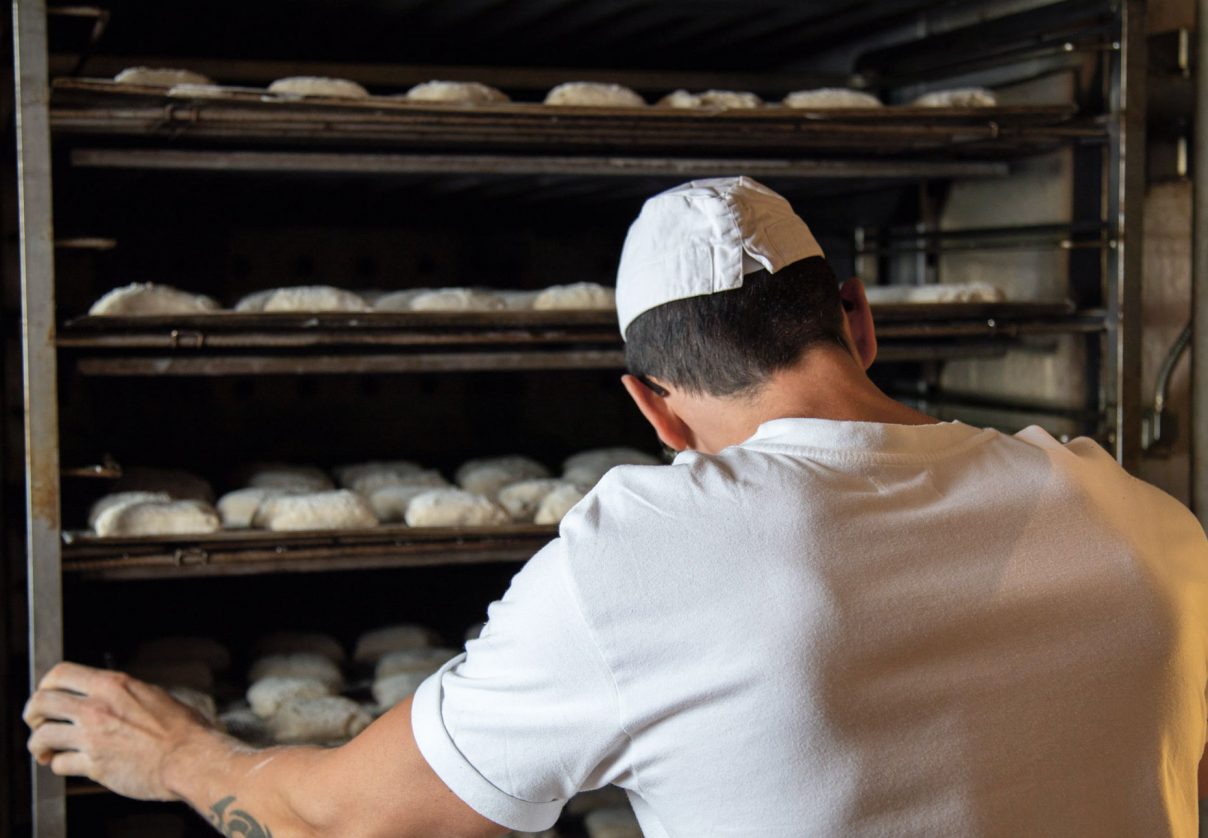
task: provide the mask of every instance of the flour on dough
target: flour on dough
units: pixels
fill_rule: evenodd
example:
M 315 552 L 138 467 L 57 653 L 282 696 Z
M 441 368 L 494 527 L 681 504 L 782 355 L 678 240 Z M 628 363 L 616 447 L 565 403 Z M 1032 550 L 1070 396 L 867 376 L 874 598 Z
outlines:
M 433 673 L 458 654 L 457 650 L 447 648 L 429 647 L 428 648 L 399 650 L 387 653 L 380 658 L 375 667 L 375 679 L 380 680 L 404 672 Z
M 538 293 L 532 307 L 537 310 L 614 310 L 616 306 L 615 289 L 591 282 L 581 282 L 572 284 L 549 287 Z
M 413 694 L 418 688 L 431 674 L 430 672 L 401 672 L 374 682 L 371 689 L 372 694 L 376 702 L 383 708 L 393 707 Z
M 187 687 L 173 687 L 168 690 L 169 694 L 176 700 L 188 707 L 201 716 L 208 725 L 215 726 L 218 722 L 216 705 L 212 696 L 198 690 Z
M 455 476 L 457 484 L 466 491 L 475 493 L 491 498 L 505 485 L 528 479 L 548 477 L 550 473 L 544 466 L 529 458 L 515 455 L 475 459 L 466 462 L 457 469 Z
M 252 526 L 273 531 L 296 531 L 319 530 L 362 529 L 377 526 L 378 522 L 371 509 L 363 498 L 352 491 L 342 489 L 331 491 L 292 495 L 277 495 L 265 498 L 253 518 Z
M 464 82 L 435 80 L 415 85 L 405 95 L 406 99 L 413 101 L 440 103 L 473 104 L 496 104 L 510 101 L 508 96 L 496 88 L 477 82 Z
M 503 310 L 506 306 L 502 296 L 490 291 L 470 288 L 444 288 L 431 290 L 415 296 L 411 301 L 411 311 L 494 311 Z
M 592 486 L 612 468 L 619 465 L 658 465 L 660 460 L 651 455 L 628 447 L 609 447 L 583 451 L 568 457 L 563 464 L 563 480 L 582 486 Z
M 294 653 L 266 655 L 254 661 L 249 671 L 248 680 L 253 683 L 269 677 L 294 678 L 306 680 L 316 680 L 328 685 L 333 692 L 342 688 L 344 681 L 340 668 L 326 656 L 312 652 L 296 652 Z
M 408 506 L 405 515 L 405 522 L 411 527 L 461 527 L 494 526 L 507 524 L 510 520 L 505 510 L 492 500 L 479 494 L 458 489 L 432 489 L 415 497 Z
M 205 534 L 215 532 L 221 528 L 221 521 L 215 510 L 208 504 L 191 500 L 172 501 L 145 501 L 109 508 L 98 516 L 94 528 L 97 536 L 110 537 L 158 536 Z
M 158 68 L 138 66 L 124 69 L 113 78 L 115 82 L 123 84 L 163 87 L 170 87 L 182 84 L 192 84 L 205 85 L 212 84 L 212 80 L 206 76 L 189 70 L 174 68 Z
M 547 494 L 542 500 L 534 517 L 534 523 L 541 525 L 550 525 L 559 523 L 562 519 L 578 502 L 582 500 L 585 494 L 580 488 L 572 484 L 567 484 Z
M 272 463 L 254 465 L 247 470 L 245 481 L 246 487 L 294 492 L 320 492 L 334 489 L 334 484 L 324 471 L 314 466 L 304 466 Z
M 350 80 L 324 77 L 306 76 L 296 76 L 279 79 L 271 83 L 267 89 L 269 94 L 292 98 L 297 97 L 348 98 L 361 99 L 370 97 L 368 92 L 362 85 Z
M 213 299 L 207 296 L 186 292 L 169 286 L 152 283 L 133 283 L 109 291 L 95 302 L 88 311 L 91 316 L 188 315 L 214 313 L 222 307 Z
M 367 496 L 384 487 L 407 484 L 424 485 L 436 488 L 448 484 L 436 470 L 426 469 L 410 461 L 399 460 L 397 461 L 380 461 L 344 466 L 337 470 L 337 476 L 342 486 Z
M 341 696 L 326 696 L 312 699 L 296 699 L 284 702 L 266 722 L 273 741 L 284 744 L 293 743 L 335 744 L 351 739 L 367 727 L 372 721 L 372 717 L 357 703 Z
M 239 300 L 234 308 L 238 313 L 275 312 L 310 313 L 323 312 L 363 312 L 369 308 L 361 297 L 354 292 L 326 285 L 284 287 L 255 292 Z
M 497 494 L 497 501 L 507 512 L 512 521 L 519 522 L 531 522 L 545 497 L 553 491 L 568 484 L 564 481 L 552 478 L 538 478 L 511 483 L 500 489 Z
M 277 654 L 308 653 L 319 654 L 338 664 L 344 661 L 346 656 L 343 646 L 333 637 L 325 633 L 313 632 L 280 631 L 266 634 L 259 637 L 254 644 L 255 650 L 262 656 Z
M 364 664 L 374 664 L 384 655 L 392 651 L 420 649 L 431 646 L 439 641 L 439 637 L 435 631 L 423 626 L 412 624 L 399 624 L 379 628 L 362 634 L 356 642 L 353 657 L 356 662 Z
M 201 636 L 166 636 L 143 641 L 136 647 L 134 658 L 136 662 L 150 664 L 196 661 L 204 664 L 212 670 L 219 671 L 226 669 L 231 663 L 231 655 L 226 646 L 213 638 Z
M 216 507 L 224 529 L 245 529 L 251 527 L 256 513 L 266 497 L 277 493 L 270 490 L 259 488 L 243 488 L 226 493 L 218 499 Z
M 271 717 L 285 702 L 297 699 L 308 699 L 319 698 L 334 694 L 330 684 L 316 679 L 280 676 L 269 676 L 256 681 L 247 689 L 246 698 L 253 712 L 263 718 Z
M 790 108 L 809 109 L 879 108 L 884 104 L 875 96 L 868 93 L 841 88 L 823 88 L 819 89 L 795 91 L 787 95 L 782 104 Z
M 643 98 L 631 89 L 617 84 L 590 82 L 566 82 L 549 90 L 543 104 L 551 105 L 605 107 L 642 107 L 647 104 Z
M 374 301 L 372 305 L 375 311 L 411 311 L 411 304 L 416 297 L 430 292 L 434 289 L 426 288 L 414 288 L 385 293 Z
M 997 95 L 991 90 L 980 87 L 968 87 L 947 90 L 935 91 L 922 95 L 913 101 L 912 105 L 916 107 L 965 108 L 996 107 L 998 103 Z
M 125 491 L 104 495 L 91 505 L 88 515 L 88 522 L 89 528 L 95 528 L 96 521 L 106 510 L 135 503 L 150 501 L 163 502 L 171 500 L 170 496 L 164 492 L 136 491 Z
M 692 93 L 683 89 L 678 89 L 660 99 L 657 104 L 666 107 L 689 109 L 705 108 L 742 109 L 759 108 L 763 103 L 762 99 L 754 93 L 741 91 L 709 90 L 698 93 Z
M 437 474 L 430 482 L 410 481 L 406 480 L 377 488 L 368 495 L 369 505 L 380 522 L 405 522 L 407 508 L 416 497 L 437 488 L 448 487 L 449 483 Z
M 166 493 L 174 499 L 184 499 L 213 502 L 214 492 L 209 482 L 194 473 L 183 470 L 137 466 L 124 468 L 122 476 L 114 486 L 115 492 L 141 491 Z

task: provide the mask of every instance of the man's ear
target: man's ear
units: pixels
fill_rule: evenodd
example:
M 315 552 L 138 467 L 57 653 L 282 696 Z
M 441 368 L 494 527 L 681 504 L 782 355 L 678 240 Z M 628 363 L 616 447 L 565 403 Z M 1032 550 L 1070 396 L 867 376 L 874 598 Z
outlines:
M 692 447 L 693 437 L 690 429 L 668 404 L 667 397 L 658 394 L 635 376 L 626 374 L 622 378 L 622 383 L 644 417 L 654 429 L 662 443 L 678 452 Z
M 840 287 L 840 296 L 854 348 L 864 369 L 868 369 L 875 360 L 877 352 L 877 343 L 872 315 L 861 280 L 853 276 Z

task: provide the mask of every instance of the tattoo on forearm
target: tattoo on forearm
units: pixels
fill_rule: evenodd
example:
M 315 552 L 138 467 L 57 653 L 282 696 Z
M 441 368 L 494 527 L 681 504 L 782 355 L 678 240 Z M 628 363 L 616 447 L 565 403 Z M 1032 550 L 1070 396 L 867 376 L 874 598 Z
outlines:
M 240 809 L 230 809 L 236 798 L 233 794 L 220 800 L 212 806 L 210 818 L 211 823 L 225 838 L 272 838 L 272 834 L 267 826 L 262 826 L 254 817 L 244 810 Z

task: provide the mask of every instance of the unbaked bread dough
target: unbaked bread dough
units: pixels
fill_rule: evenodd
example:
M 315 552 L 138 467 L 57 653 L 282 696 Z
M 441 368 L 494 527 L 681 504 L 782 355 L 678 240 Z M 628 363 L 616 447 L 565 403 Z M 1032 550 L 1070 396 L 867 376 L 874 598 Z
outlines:
M 424 468 L 413 462 L 405 460 L 395 461 L 376 461 L 340 467 L 336 473 L 342 486 L 363 495 L 369 495 L 382 487 L 407 484 L 417 484 L 438 487 L 448 483 L 437 471 Z
M 225 670 L 231 663 L 231 654 L 225 645 L 210 637 L 192 636 L 166 636 L 143 641 L 135 648 L 134 661 L 145 664 L 176 663 L 193 661 L 202 663 L 212 670 L 217 671 Z
M 758 108 L 764 103 L 756 93 L 740 91 L 708 90 L 698 93 L 692 93 L 683 89 L 678 89 L 658 100 L 658 106 L 689 109 L 702 108 L 747 109 Z
M 996 303 L 1006 301 L 1006 295 L 1001 289 L 991 284 L 980 282 L 946 284 L 869 286 L 865 290 L 869 303 L 874 305 L 899 304 L 976 303 Z
M 292 678 L 307 680 L 316 680 L 326 685 L 334 692 L 342 688 L 344 681 L 340 668 L 329 658 L 324 655 L 313 652 L 297 652 L 293 653 L 267 655 L 257 659 L 250 668 L 248 680 L 253 683 L 269 677 Z
M 411 527 L 468 527 L 501 525 L 509 523 L 509 517 L 506 511 L 496 503 L 483 495 L 458 489 L 432 489 L 413 498 L 405 511 L 405 522 Z
M 218 722 L 217 709 L 213 697 L 208 694 L 192 688 L 179 686 L 168 689 L 169 693 L 174 699 L 188 707 L 201 716 L 208 725 L 215 726 Z
M 186 499 L 202 501 L 209 503 L 214 500 L 214 492 L 209 482 L 199 476 L 185 470 L 135 466 L 123 469 L 123 475 L 114 486 L 115 492 L 141 491 L 166 493 L 174 499 Z
M 373 302 L 373 310 L 384 311 L 411 311 L 411 302 L 419 296 L 430 292 L 434 289 L 426 288 L 413 288 L 390 292 L 382 295 Z
M 639 824 L 631 809 L 618 807 L 612 808 L 598 809 L 588 813 L 584 818 L 584 827 L 589 838 L 644 838 Z
M 534 303 L 537 297 L 541 292 L 533 290 L 502 290 L 497 292 L 503 301 L 506 309 L 510 311 L 514 311 L 529 310 L 534 308 Z
M 103 537 L 160 536 L 213 533 L 221 529 L 221 521 L 215 510 L 208 504 L 192 500 L 145 501 L 111 507 L 97 517 L 94 528 L 97 535 Z
M 375 515 L 382 522 L 402 522 L 406 520 L 406 511 L 412 501 L 420 495 L 435 489 L 449 486 L 442 476 L 436 475 L 432 480 L 424 482 L 418 481 L 406 481 L 376 489 L 368 496 L 369 503 Z
M 267 93 L 285 97 L 310 97 L 362 99 L 370 97 L 368 91 L 361 85 L 353 81 L 344 79 L 310 76 L 294 76 L 276 80 L 268 86 Z
M 501 91 L 493 87 L 476 82 L 441 81 L 435 80 L 415 85 L 405 95 L 406 99 L 413 101 L 465 104 L 494 104 L 510 102 L 509 97 Z
M 281 464 L 259 464 L 249 469 L 246 478 L 246 487 L 294 492 L 320 492 L 335 489 L 334 484 L 324 471 L 316 467 Z
M 333 695 L 333 690 L 329 684 L 317 679 L 279 676 L 269 676 L 255 681 L 247 690 L 246 697 L 252 711 L 262 718 L 267 718 L 276 713 L 285 702 L 297 699 L 310 699 Z
M 642 107 L 647 104 L 643 98 L 634 91 L 626 87 L 615 84 L 579 81 L 563 83 L 551 89 L 545 98 L 544 104 L 549 105 L 603 107 Z
M 869 93 L 841 88 L 822 88 L 818 89 L 794 91 L 785 97 L 782 104 L 791 108 L 806 109 L 880 108 L 884 105 L 877 97 Z
M 261 488 L 243 488 L 226 493 L 217 500 L 216 508 L 225 529 L 245 529 L 251 527 L 256 513 L 266 497 L 280 493 L 275 491 Z
M 432 672 L 401 672 L 374 682 L 371 689 L 372 694 L 378 705 L 384 708 L 393 707 L 414 693 L 423 682 L 430 676 Z
M 150 501 L 165 502 L 172 499 L 166 492 L 132 491 L 126 491 L 104 495 L 93 503 L 88 514 L 88 522 L 89 528 L 95 528 L 96 521 L 106 510 L 135 503 Z
M 511 520 L 518 522 L 531 522 L 545 497 L 553 491 L 568 484 L 562 480 L 551 478 L 539 478 L 520 481 L 506 485 L 498 491 L 497 498 L 499 503 L 507 512 Z
M 385 654 L 378 661 L 375 667 L 375 679 L 379 681 L 403 672 L 420 673 L 431 673 L 436 671 L 460 652 L 454 649 L 434 647 L 424 647 L 426 648 L 397 650 Z
M 237 302 L 235 311 L 240 313 L 275 312 L 310 313 L 321 312 L 361 312 L 369 309 L 364 300 L 354 292 L 326 285 L 286 287 L 259 291 L 246 296 Z
M 916 107 L 964 108 L 996 107 L 998 103 L 996 94 L 991 90 L 981 87 L 966 87 L 931 92 L 923 95 L 913 101 L 912 105 Z
M 378 522 L 371 509 L 363 498 L 352 491 L 342 489 L 330 491 L 292 495 L 277 494 L 264 499 L 253 518 L 253 526 L 273 531 L 290 531 L 364 529 L 377 526 Z
M 582 500 L 585 494 L 579 487 L 568 483 L 547 494 L 542 500 L 534 516 L 534 523 L 541 525 L 551 525 L 559 523 L 562 519 L 578 502 Z
M 549 476 L 549 472 L 544 466 L 529 458 L 516 455 L 475 459 L 468 461 L 458 468 L 455 475 L 456 483 L 467 491 L 479 494 L 489 498 L 494 497 L 503 486 L 524 480 Z
M 266 722 L 248 707 L 234 707 L 226 710 L 219 715 L 219 722 L 228 734 L 250 745 L 261 746 L 270 743 L 271 739 Z
M 538 293 L 533 302 L 532 307 L 537 310 L 613 310 L 616 306 L 615 289 L 591 282 L 582 282 L 573 284 L 549 287 Z
M 502 310 L 507 306 L 501 296 L 491 291 L 469 288 L 443 288 L 428 291 L 417 295 L 411 299 L 410 308 L 414 311 L 495 311 Z
M 333 744 L 348 740 L 364 730 L 372 721 L 371 716 L 356 702 L 341 696 L 326 696 L 317 698 L 291 700 L 284 702 L 267 721 L 268 729 L 274 741 L 285 744 L 294 743 Z
M 89 310 L 90 316 L 186 315 L 203 314 L 219 311 L 221 307 L 215 300 L 207 296 L 186 292 L 169 286 L 152 283 L 133 283 L 109 291 L 95 302 Z
M 431 646 L 440 640 L 438 634 L 430 628 L 413 624 L 400 624 L 380 628 L 362 634 L 356 641 L 353 658 L 359 664 L 375 664 L 384 655 L 390 652 L 401 650 L 413 650 Z
M 309 653 L 322 655 L 337 664 L 341 663 L 347 658 L 343 647 L 333 636 L 317 632 L 303 632 L 281 631 L 268 633 L 258 638 L 254 645 L 257 652 L 262 656 L 278 654 Z
M 612 468 L 619 465 L 659 465 L 658 459 L 649 454 L 628 447 L 608 447 L 579 452 L 567 458 L 563 464 L 563 480 L 581 486 L 593 486 Z
M 113 78 L 115 82 L 125 84 L 164 87 L 170 87 L 182 84 L 208 85 L 213 81 L 205 75 L 184 69 L 174 68 L 156 68 L 139 66 L 124 69 Z

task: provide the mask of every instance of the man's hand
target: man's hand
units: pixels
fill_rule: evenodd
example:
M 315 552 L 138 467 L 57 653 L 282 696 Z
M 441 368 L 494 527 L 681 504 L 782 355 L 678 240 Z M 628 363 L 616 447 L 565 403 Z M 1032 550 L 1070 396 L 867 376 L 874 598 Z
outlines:
M 174 800 L 178 797 L 165 785 L 163 767 L 168 758 L 211 732 L 196 712 L 176 701 L 165 691 L 121 673 L 64 662 L 49 670 L 27 703 L 22 717 L 32 731 L 27 747 L 39 764 L 48 765 L 56 775 L 87 777 L 124 796 L 145 800 Z

